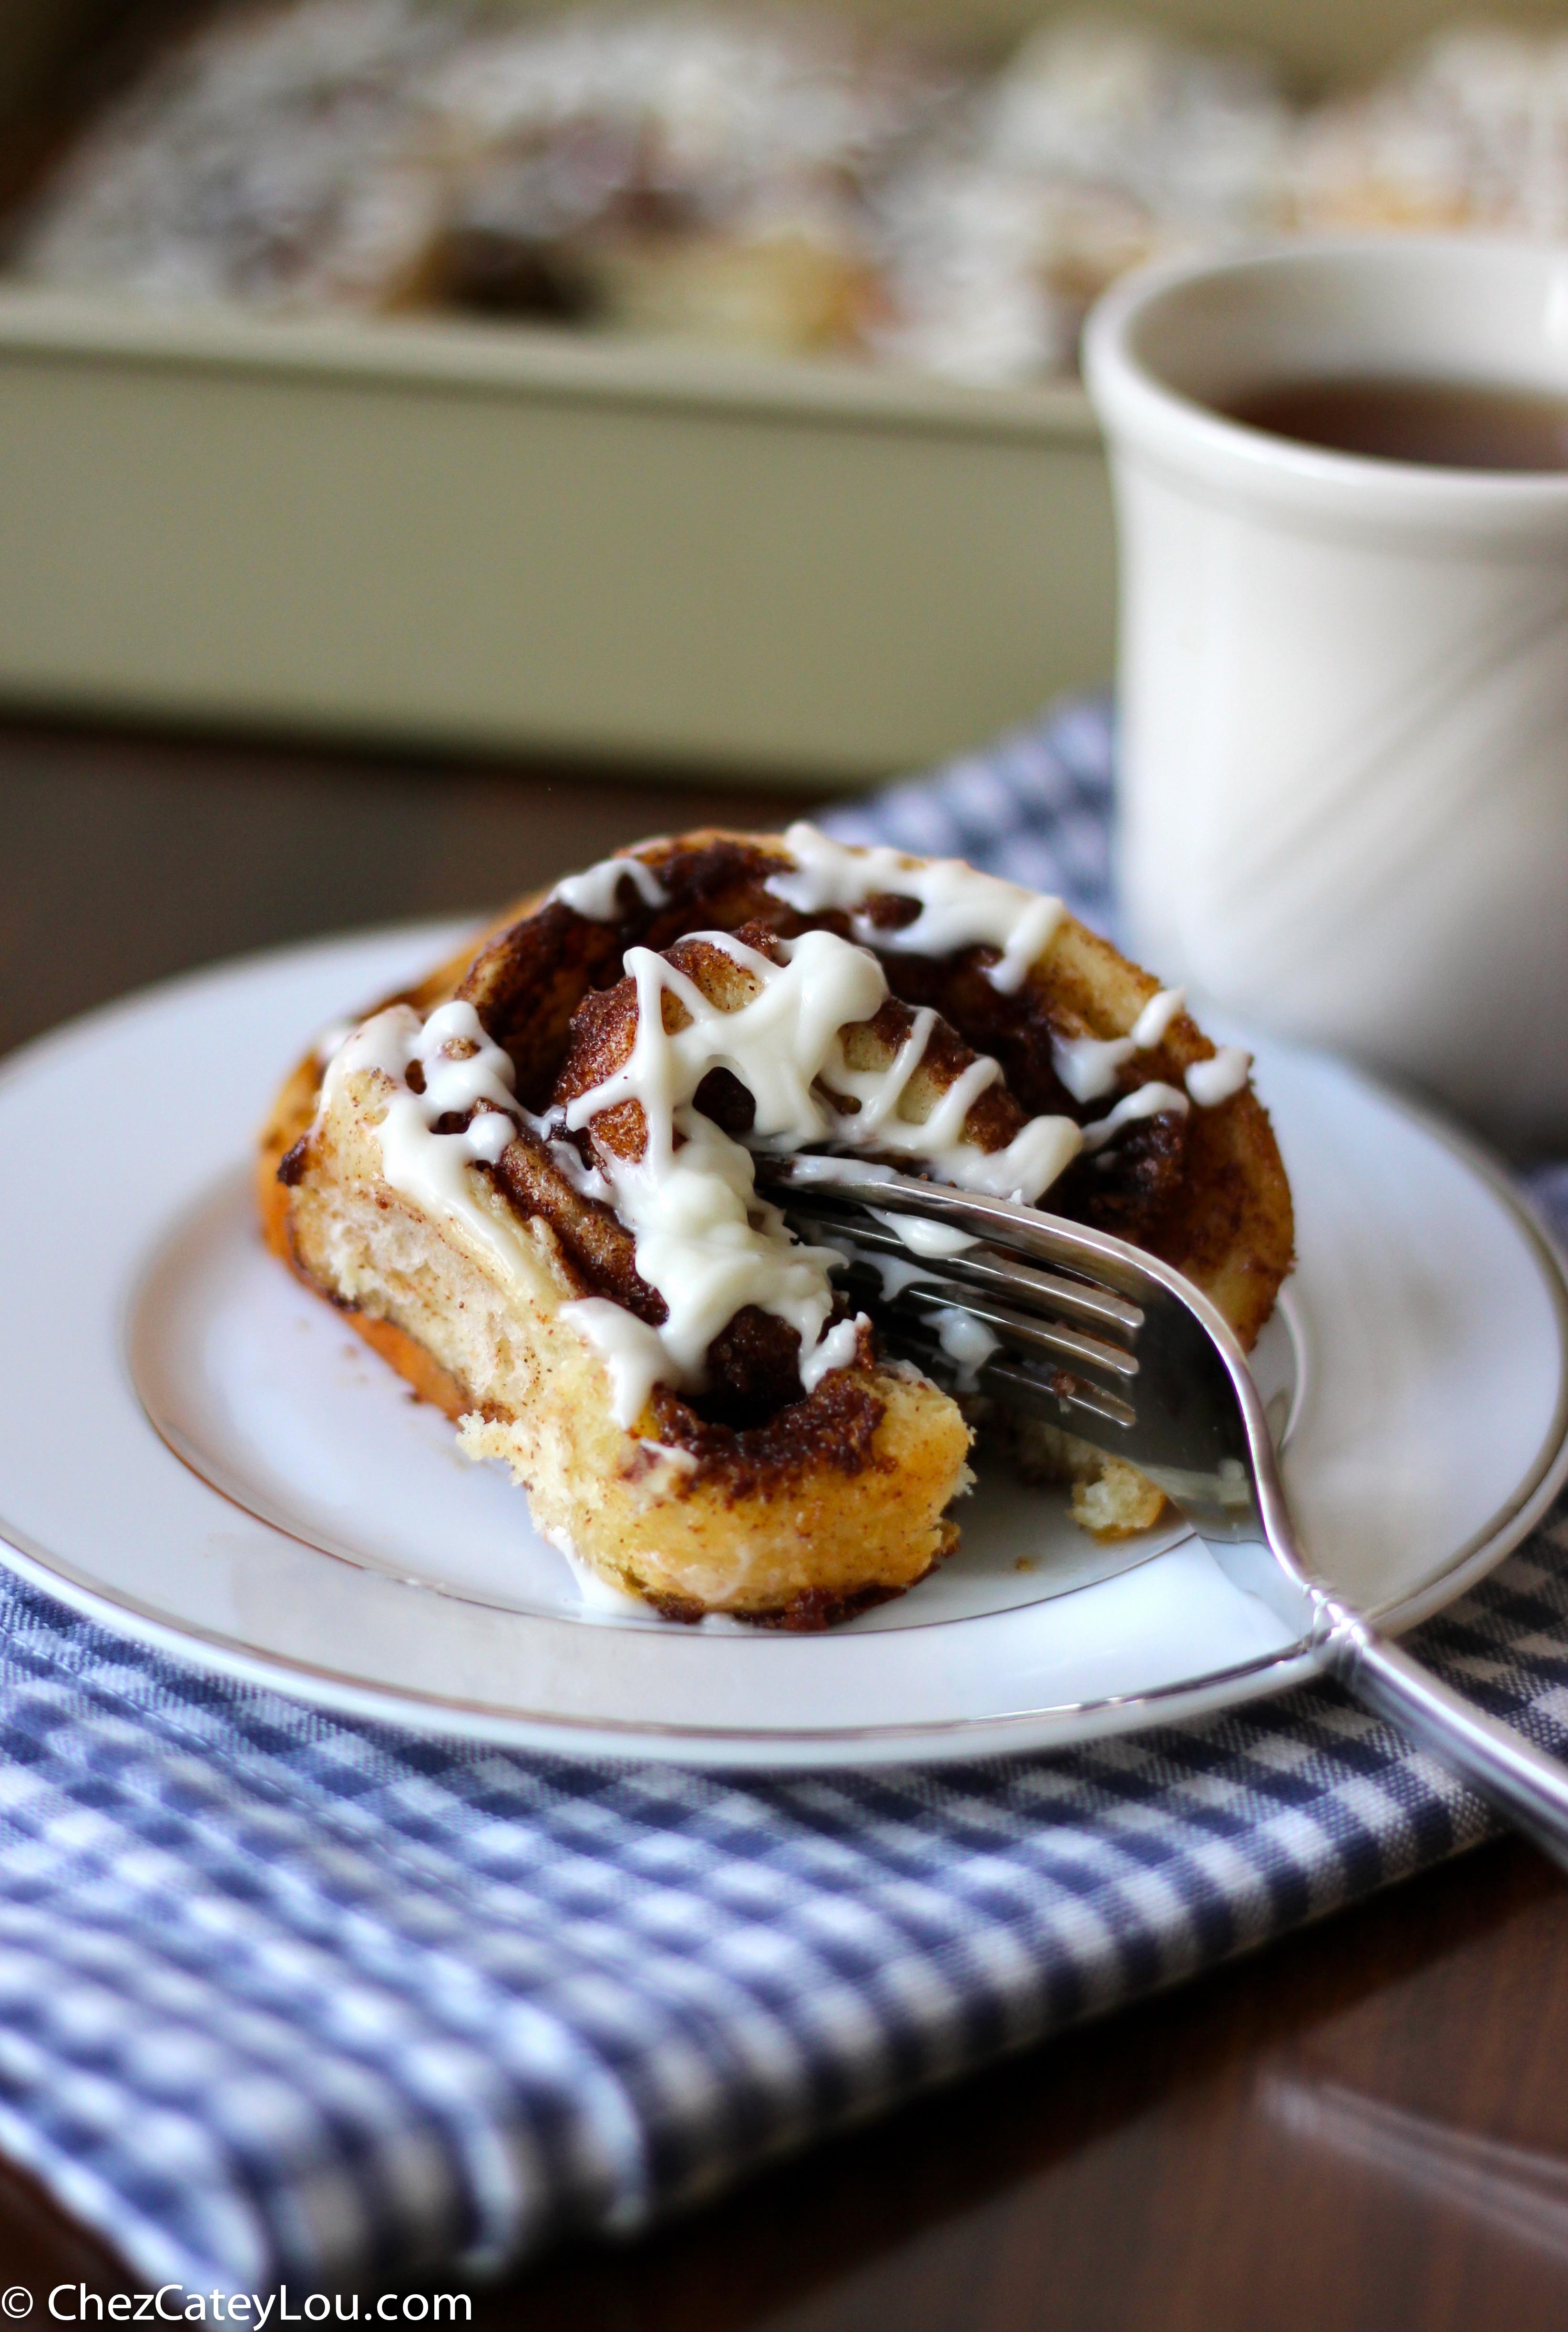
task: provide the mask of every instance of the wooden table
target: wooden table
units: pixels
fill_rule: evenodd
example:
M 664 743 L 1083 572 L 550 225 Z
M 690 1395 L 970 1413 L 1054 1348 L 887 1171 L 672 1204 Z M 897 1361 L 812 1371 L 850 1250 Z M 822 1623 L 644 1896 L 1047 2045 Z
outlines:
M 1167 1997 L 1043 2048 L 760 2179 L 729 2201 L 630 2250 L 565 2254 L 475 2303 L 475 2326 L 531 2332 L 1558 2332 L 1568 2320 L 1568 1888 L 1527 1849 L 1498 1844 Z M 636 787 L 583 769 L 483 770 L 12 726 L 0 733 L 0 1046 L 8 1046 L 124 989 L 206 960 L 359 923 L 483 906 L 637 836 L 715 819 L 770 823 L 801 806 L 791 798 L 670 781 Z M 25 2179 L 0 2173 L 0 2283 L 30 2289 L 43 2324 L 49 2289 L 66 2281 L 107 2295 L 132 2284 Z

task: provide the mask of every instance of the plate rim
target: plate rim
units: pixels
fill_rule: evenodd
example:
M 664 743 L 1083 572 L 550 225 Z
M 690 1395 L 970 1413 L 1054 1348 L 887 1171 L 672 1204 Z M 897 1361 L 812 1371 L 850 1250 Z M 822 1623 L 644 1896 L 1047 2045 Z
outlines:
M 1323 1671 L 1322 1653 L 1292 1644 L 1234 1665 L 1136 1692 L 987 1714 L 888 1725 L 759 1728 L 541 1713 L 408 1687 L 386 1687 L 194 1623 L 176 1623 L 128 1592 L 111 1591 L 31 1540 L 0 1514 L 0 1563 L 81 1615 L 185 1666 L 356 1719 L 421 1734 L 568 1756 L 758 1771 L 950 1762 L 967 1757 L 1061 1751 L 1095 1738 L 1203 1717 L 1223 1708 L 1285 1693 Z M 1568 1477 L 1568 1257 L 1535 1206 L 1483 1142 L 1406 1093 L 1385 1085 L 1354 1063 L 1311 1052 L 1358 1083 L 1458 1158 L 1522 1230 L 1548 1294 L 1558 1335 L 1559 1370 L 1554 1416 L 1533 1466 L 1502 1506 L 1414 1593 L 1367 1611 L 1389 1633 L 1401 1633 L 1454 1601 L 1497 1565 L 1540 1520 Z M 25 1042 L 0 1064 L 0 1088 L 10 1085 L 42 1058 L 90 1037 L 148 1005 L 248 970 L 407 939 L 411 944 L 465 925 L 466 918 L 417 918 L 258 949 L 177 973 L 100 1005 Z M 131 1394 L 145 1429 L 168 1448 L 132 1386 Z M 226 1493 L 193 1468 L 210 1495 L 231 1504 Z

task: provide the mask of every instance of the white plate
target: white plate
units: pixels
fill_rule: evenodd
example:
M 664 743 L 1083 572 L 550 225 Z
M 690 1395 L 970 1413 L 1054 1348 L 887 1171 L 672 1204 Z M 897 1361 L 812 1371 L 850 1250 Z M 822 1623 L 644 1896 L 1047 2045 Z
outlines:
M 1172 1530 L 1106 1551 L 1072 1529 L 1059 1496 L 988 1479 L 965 1515 L 965 1550 L 912 1594 L 825 1637 L 789 1639 L 716 1622 L 684 1630 L 585 1594 L 501 1474 L 459 1458 L 449 1429 L 262 1250 L 245 1189 L 248 1142 L 278 1080 L 311 1032 L 425 966 L 456 934 L 430 927 L 333 942 L 232 965 L 138 997 L 23 1052 L 0 1075 L 1 1525 L 13 1567 L 109 1624 L 215 1668 L 366 1716 L 519 1745 L 727 1765 L 804 1765 L 996 1754 L 1196 1714 L 1279 1687 L 1308 1672 L 1267 1610 L 1231 1587 L 1202 1544 Z M 1286 1475 L 1308 1546 L 1352 1598 L 1400 1626 L 1441 1606 L 1519 1540 L 1568 1471 L 1563 1281 L 1553 1256 L 1487 1164 L 1334 1063 L 1266 1047 L 1257 1066 L 1296 1194 L 1300 1267 L 1257 1362 L 1277 1413 L 1291 1410 Z

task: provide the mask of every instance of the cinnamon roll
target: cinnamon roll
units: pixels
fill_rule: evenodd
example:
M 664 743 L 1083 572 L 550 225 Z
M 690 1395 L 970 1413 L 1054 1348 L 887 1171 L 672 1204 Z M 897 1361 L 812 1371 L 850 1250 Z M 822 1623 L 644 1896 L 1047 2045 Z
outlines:
M 829 1276 L 840 1256 L 798 1239 L 754 1182 L 759 1154 L 844 1152 L 1073 1216 L 1132 1238 L 1191 1276 L 1249 1343 L 1267 1316 L 1292 1257 L 1291 1199 L 1245 1055 L 1212 1047 L 1170 993 L 1050 901 L 961 865 L 839 845 L 801 825 L 779 837 L 707 831 L 640 846 L 521 903 L 475 945 L 302 1062 L 280 1094 L 260 1149 L 260 1210 L 270 1245 L 457 1427 L 464 1452 L 509 1465 L 543 1534 L 607 1582 L 678 1620 L 718 1612 L 787 1629 L 824 1627 L 914 1585 L 958 1541 L 951 1507 L 968 1486 L 973 1414 L 879 1343 Z M 1073 1480 L 1078 1519 L 1113 1535 L 1153 1520 L 1160 1494 L 1065 1433 L 1010 1427 L 1025 1469 Z

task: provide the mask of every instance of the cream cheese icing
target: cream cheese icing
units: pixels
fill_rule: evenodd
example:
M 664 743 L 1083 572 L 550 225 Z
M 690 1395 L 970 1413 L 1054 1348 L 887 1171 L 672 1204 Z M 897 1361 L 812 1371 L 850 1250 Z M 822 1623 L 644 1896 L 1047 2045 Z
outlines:
M 861 848 L 838 843 L 803 820 L 792 825 L 782 837 L 795 865 L 767 878 L 766 889 L 803 914 L 835 909 L 849 912 L 854 935 L 862 944 L 894 952 L 913 952 L 941 958 L 964 948 L 983 945 L 999 950 L 1000 960 L 985 975 L 1001 993 L 1016 992 L 1062 923 L 1063 903 L 952 860 L 912 861 L 891 846 Z M 920 912 L 911 923 L 893 929 L 877 926 L 864 911 L 868 899 L 888 894 L 918 902 Z
M 1251 1066 L 1251 1056 L 1238 1047 L 1220 1047 L 1211 1059 L 1191 1063 L 1185 1073 L 1186 1088 L 1192 1100 L 1203 1107 L 1215 1107 L 1238 1092 L 1248 1084 Z
M 1171 1024 L 1185 1007 L 1185 990 L 1180 988 L 1159 990 L 1143 1008 L 1131 1032 L 1131 1041 L 1134 1050 L 1151 1050 L 1162 1042 Z
M 862 1247 L 848 1230 L 840 1233 L 830 1230 L 824 1232 L 823 1238 L 847 1264 L 860 1266 L 878 1274 L 884 1300 L 891 1302 L 912 1285 L 932 1283 L 938 1276 L 928 1264 Z
M 1187 1093 L 1161 1081 L 1149 1081 L 1123 1097 L 1104 1118 L 1089 1123 L 1082 1130 L 1082 1146 L 1086 1152 L 1096 1152 L 1125 1124 L 1167 1112 L 1186 1114 L 1190 1105 Z
M 979 1244 L 978 1236 L 917 1216 L 900 1216 L 881 1209 L 872 1208 L 867 1210 L 879 1224 L 894 1233 L 914 1255 L 930 1258 L 946 1257 L 959 1254 Z
M 738 1310 L 751 1304 L 794 1326 L 800 1337 L 802 1382 L 807 1391 L 854 1352 L 851 1323 L 824 1333 L 833 1303 L 830 1251 L 797 1245 L 778 1211 L 757 1199 L 752 1151 L 785 1154 L 818 1142 L 911 1155 L 957 1187 L 1035 1200 L 1079 1150 L 1079 1129 L 1065 1117 L 1031 1120 L 1006 1148 L 989 1153 L 963 1134 L 968 1111 L 1000 1074 L 996 1061 L 981 1056 L 962 1072 L 922 1124 L 897 1111 L 936 1024 L 933 1011 L 919 1012 L 892 1064 L 875 1070 L 853 1070 L 846 1060 L 841 1031 L 873 1018 L 890 992 L 876 957 L 831 932 L 816 930 L 779 944 L 779 963 L 723 932 L 693 935 L 728 954 L 756 983 L 749 1000 L 725 1011 L 662 954 L 634 947 L 624 961 L 637 990 L 637 1032 L 626 1064 L 565 1109 L 568 1130 L 588 1129 L 603 1112 L 632 1100 L 641 1107 L 645 1131 L 642 1158 L 599 1157 L 619 1217 L 635 1236 L 637 1273 L 664 1297 L 670 1317 L 657 1333 L 684 1382 L 699 1383 L 707 1346 Z M 727 1068 L 751 1094 L 756 1110 L 748 1149 L 693 1106 L 699 1085 L 713 1067 Z M 683 1026 L 666 1027 L 664 997 L 682 1007 Z
M 655 870 L 636 855 L 613 855 L 578 874 L 561 879 L 549 895 L 589 921 L 612 922 L 618 917 L 621 880 L 629 877 L 645 905 L 656 908 L 666 904 L 668 894 Z
M 933 1311 L 930 1316 L 942 1350 L 955 1364 L 954 1389 L 962 1393 L 977 1391 L 981 1369 L 1000 1347 L 1000 1339 L 985 1324 L 961 1309 L 946 1307 Z
M 565 1309 L 607 1356 L 622 1419 L 661 1376 L 700 1389 L 709 1345 L 737 1312 L 751 1305 L 785 1321 L 799 1335 L 801 1384 L 809 1393 L 827 1371 L 854 1360 L 856 1323 L 832 1325 L 834 1250 L 797 1243 L 779 1210 L 757 1197 L 752 1151 L 783 1155 L 822 1142 L 911 1154 L 959 1187 L 1035 1199 L 1078 1151 L 1078 1128 L 1068 1119 L 1032 1120 L 1005 1150 L 987 1153 L 962 1131 L 970 1106 L 1000 1073 L 994 1060 L 977 1059 L 951 1086 L 923 1125 L 898 1114 L 898 1105 L 927 1046 L 937 1016 L 921 1012 L 891 1065 L 877 1070 L 853 1070 L 846 1061 L 841 1031 L 873 1018 L 890 992 L 876 957 L 831 932 L 814 931 L 779 944 L 779 963 L 724 932 L 692 935 L 728 954 L 754 981 L 752 995 L 736 1009 L 723 1010 L 666 958 L 643 947 L 627 950 L 624 963 L 637 992 L 637 1027 L 629 1058 L 604 1082 L 568 1104 L 563 1123 L 574 1133 L 628 1100 L 640 1105 L 645 1133 L 642 1157 L 631 1161 L 602 1150 L 598 1160 L 619 1218 L 634 1236 L 637 1274 L 663 1297 L 669 1316 L 659 1328 L 633 1337 L 575 1304 Z M 713 1067 L 727 1068 L 752 1095 L 755 1115 L 747 1148 L 693 1106 L 698 1086 Z M 665 996 L 682 1007 L 682 1026 L 666 1027 Z
M 613 1300 L 597 1297 L 577 1300 L 562 1307 L 563 1314 L 598 1352 L 605 1362 L 612 1386 L 612 1410 L 618 1422 L 629 1429 L 639 1418 L 656 1383 L 668 1381 L 673 1362 L 660 1332 Z
M 1075 1099 L 1085 1103 L 1104 1097 L 1114 1089 L 1120 1070 L 1140 1052 L 1152 1049 L 1162 1041 L 1171 1023 L 1185 1003 L 1183 989 L 1161 990 L 1147 1003 L 1128 1036 L 1109 1039 L 1085 1037 L 1074 1039 L 1052 1038 L 1053 1065 L 1060 1081 Z
M 396 1004 L 371 1017 L 339 1045 L 328 1067 L 322 1086 L 321 1109 L 330 1112 L 344 1083 L 356 1074 L 374 1070 L 392 1086 L 377 1133 L 384 1180 L 435 1219 L 458 1230 L 514 1277 L 523 1233 L 485 1203 L 471 1168 L 497 1163 L 523 1116 L 513 1094 L 514 1071 L 510 1056 L 489 1038 L 472 1003 L 454 1000 L 435 1009 L 423 1023 L 411 1006 Z M 475 1113 L 460 1131 L 437 1134 L 435 1129 L 443 1115 Z M 416 1092 L 409 1076 L 417 1065 L 423 1090 Z
M 725 932 L 694 933 L 751 974 L 754 992 L 736 1010 L 722 1010 L 683 971 L 646 947 L 627 950 L 624 967 L 637 987 L 637 1034 L 623 1067 L 547 1121 L 531 1118 L 514 1099 L 512 1064 L 464 1001 L 440 1006 L 423 1024 L 409 1006 L 388 1007 L 346 1038 L 328 1066 L 322 1105 L 356 1069 L 378 1069 L 393 1088 L 377 1130 L 387 1183 L 512 1268 L 525 1236 L 492 1205 L 474 1167 L 496 1164 L 519 1127 L 528 1124 L 578 1192 L 611 1204 L 634 1239 L 638 1276 L 664 1299 L 667 1318 L 656 1328 L 605 1297 L 569 1302 L 561 1311 L 605 1359 L 618 1421 L 632 1427 L 656 1383 L 703 1390 L 709 1346 L 738 1312 L 753 1305 L 797 1330 L 805 1391 L 856 1358 L 858 1320 L 833 1321 L 835 1247 L 804 1246 L 756 1190 L 754 1155 L 817 1152 L 798 1165 L 832 1175 L 821 1146 L 908 1158 L 951 1186 L 1034 1204 L 1081 1151 L 1098 1152 L 1122 1126 L 1164 1111 L 1214 1105 L 1245 1085 L 1250 1061 L 1234 1047 L 1188 1070 L 1185 1090 L 1151 1080 L 1082 1130 L 1068 1117 L 1037 1116 L 1002 1150 L 988 1152 L 964 1135 L 969 1111 L 1001 1074 L 994 1059 L 975 1058 L 919 1123 L 900 1109 L 938 1023 L 933 1010 L 920 1009 L 892 1063 L 872 1069 L 850 1067 L 842 1032 L 874 1017 L 891 991 L 875 949 L 943 955 L 978 944 L 998 951 L 987 975 L 1003 993 L 1017 989 L 1061 923 L 1061 904 L 953 861 L 911 863 L 893 848 L 851 849 L 801 822 L 784 836 L 795 865 L 769 876 L 767 889 L 803 913 L 847 911 L 858 945 L 823 930 L 776 943 L 777 961 Z M 1180 990 L 1160 990 L 1124 1038 L 1079 1040 L 1056 1047 L 1057 1072 L 1079 1101 L 1111 1092 L 1125 1062 L 1161 1042 L 1184 1000 Z M 558 884 L 551 896 L 594 921 L 617 918 L 625 877 L 650 907 L 669 896 L 655 869 L 632 855 L 610 858 Z M 646 1133 L 642 1158 L 628 1161 L 603 1149 L 590 1165 L 565 1138 L 626 1100 L 639 1104 Z M 729 1069 L 752 1095 L 756 1117 L 743 1145 L 693 1106 L 698 1085 L 713 1067 Z M 913 1253 L 938 1257 L 973 1243 L 967 1235 L 885 1216 Z M 871 923 L 865 902 L 884 894 L 915 901 L 914 920 L 893 932 Z M 680 1004 L 682 1026 L 665 1027 L 665 997 Z M 444 1116 L 467 1120 L 456 1132 L 435 1132 Z M 972 1338 L 960 1367 L 981 1364 Z M 894 1171 L 867 1159 L 858 1174 Z

